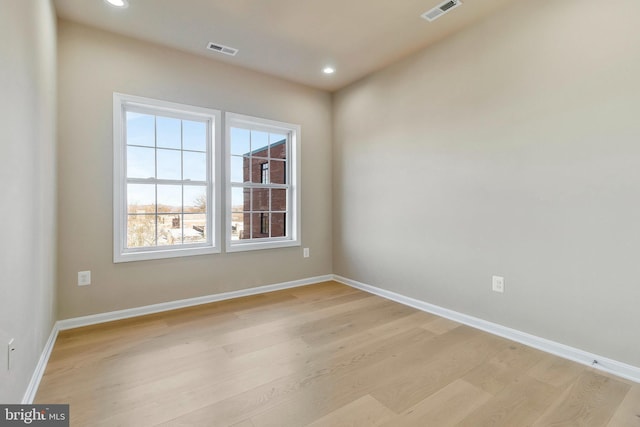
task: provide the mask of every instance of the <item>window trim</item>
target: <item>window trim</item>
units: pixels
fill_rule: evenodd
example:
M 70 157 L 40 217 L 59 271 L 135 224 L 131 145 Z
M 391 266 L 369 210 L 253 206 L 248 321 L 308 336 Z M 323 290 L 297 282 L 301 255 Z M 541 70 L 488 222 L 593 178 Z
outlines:
M 220 253 L 221 219 L 220 209 L 221 203 L 221 151 L 222 113 L 218 110 L 113 92 L 113 99 L 113 220 L 113 263 L 180 257 L 205 254 Z M 209 172 L 206 182 L 208 187 L 207 196 L 210 206 L 207 207 L 207 220 L 211 230 L 206 243 L 190 244 L 169 248 L 157 247 L 137 248 L 133 250 L 126 248 L 127 237 L 126 233 L 127 213 L 126 187 L 127 183 L 126 168 L 126 121 L 124 117 L 127 105 L 133 107 L 137 110 L 148 110 L 153 114 L 163 113 L 169 116 L 190 117 L 204 119 L 211 123 L 207 130 L 209 135 L 207 163 Z
M 226 241 L 225 252 L 237 252 L 287 247 L 301 246 L 301 215 L 300 180 L 301 161 L 300 152 L 301 126 L 293 124 L 229 112 L 225 112 L 225 182 L 226 212 L 225 235 Z M 231 128 L 235 126 L 249 126 L 253 129 L 261 131 L 286 133 L 290 135 L 287 157 L 288 166 L 286 175 L 290 182 L 289 187 L 289 203 L 286 222 L 287 237 L 279 237 L 263 238 L 258 241 L 240 241 L 231 239 L 232 231 L 232 210 L 231 189 L 233 188 L 231 180 Z

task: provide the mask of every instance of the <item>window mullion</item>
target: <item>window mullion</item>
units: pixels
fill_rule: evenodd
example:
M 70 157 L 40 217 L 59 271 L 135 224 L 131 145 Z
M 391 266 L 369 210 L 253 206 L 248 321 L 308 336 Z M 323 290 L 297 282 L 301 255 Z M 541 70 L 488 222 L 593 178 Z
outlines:
M 182 183 L 180 187 L 181 193 L 181 244 L 184 244 L 185 240 L 185 225 L 184 227 L 185 219 L 185 212 L 184 206 L 185 202 L 184 197 L 184 186 Z M 181 167 L 181 177 L 183 183 L 184 181 L 184 152 L 183 129 L 183 122 L 184 121 L 180 120 L 180 143 L 181 151 L 180 149 Z
M 249 193 L 250 197 L 249 210 L 249 239 L 253 239 L 253 230 L 254 202 L 254 194 L 253 189 L 250 189 Z
M 269 238 L 273 237 L 272 236 L 272 220 L 273 204 L 273 200 L 272 189 L 269 189 L 269 208 L 267 221 L 269 233 Z
M 230 185 L 237 188 L 240 187 L 252 188 L 277 189 L 285 189 L 285 190 L 290 188 L 290 185 L 286 184 L 270 184 L 250 183 L 231 183 Z
M 158 174 L 158 161 L 157 130 L 157 117 L 158 116 L 154 115 L 154 154 L 155 180 L 156 182 L 154 186 L 155 188 L 155 216 L 154 220 L 155 226 L 155 246 L 158 247 L 158 230 L 159 226 L 158 221 L 158 186 L 157 182 Z
M 136 184 L 149 184 L 172 185 L 200 186 L 207 186 L 207 181 L 177 180 L 172 180 L 149 178 L 126 178 L 127 183 Z

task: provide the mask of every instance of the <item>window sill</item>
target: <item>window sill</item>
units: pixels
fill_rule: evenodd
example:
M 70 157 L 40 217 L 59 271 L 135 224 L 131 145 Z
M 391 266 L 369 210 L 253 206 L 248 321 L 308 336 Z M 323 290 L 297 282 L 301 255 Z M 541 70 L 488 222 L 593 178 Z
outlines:
M 258 250 L 279 248 L 301 246 L 300 240 L 282 240 L 280 241 L 254 242 L 240 243 L 230 243 L 227 247 L 225 251 L 229 253 L 249 251 Z
M 142 251 L 134 252 L 114 253 L 114 263 L 118 263 L 150 260 L 194 256 L 199 255 L 216 254 L 221 252 L 219 248 L 207 246 L 208 247 L 182 248 L 178 249 L 174 248 L 163 250 Z

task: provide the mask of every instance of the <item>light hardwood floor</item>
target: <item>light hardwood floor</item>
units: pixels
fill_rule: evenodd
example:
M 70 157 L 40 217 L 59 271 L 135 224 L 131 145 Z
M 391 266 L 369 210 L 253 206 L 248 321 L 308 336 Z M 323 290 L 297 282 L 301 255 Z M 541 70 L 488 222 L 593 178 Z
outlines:
M 332 282 L 314 285 L 60 332 L 36 398 L 36 403 L 70 403 L 71 426 L 234 426 L 239 427 L 282 426 L 604 426 L 640 426 L 640 386 L 502 338 Z

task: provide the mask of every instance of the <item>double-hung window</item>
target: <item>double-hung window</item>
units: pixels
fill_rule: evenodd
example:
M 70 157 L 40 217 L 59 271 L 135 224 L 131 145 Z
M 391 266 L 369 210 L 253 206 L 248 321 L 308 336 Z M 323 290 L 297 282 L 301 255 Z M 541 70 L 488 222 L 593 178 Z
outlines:
M 299 245 L 300 226 L 299 215 L 300 208 L 299 185 L 299 165 L 298 158 L 300 135 L 300 126 L 231 113 L 225 113 L 226 153 L 227 245 L 225 249 L 229 252 Z
M 203 254 L 219 252 L 219 217 L 216 213 L 220 197 L 217 161 L 220 157 L 221 113 L 215 110 L 114 93 L 114 262 L 120 262 Z

